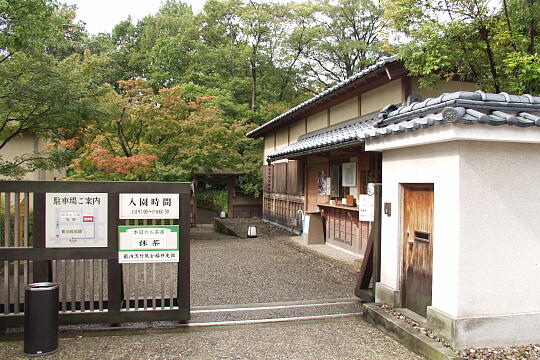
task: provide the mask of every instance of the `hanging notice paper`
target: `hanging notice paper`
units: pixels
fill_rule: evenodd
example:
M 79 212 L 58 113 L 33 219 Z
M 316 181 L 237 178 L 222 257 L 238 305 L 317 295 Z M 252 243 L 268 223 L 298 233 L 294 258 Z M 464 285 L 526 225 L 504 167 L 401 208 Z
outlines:
M 46 248 L 52 248 L 81 247 L 107 247 L 107 193 L 46 193 Z
M 179 225 L 148 225 L 146 226 L 119 226 L 118 230 L 119 236 L 119 263 L 146 263 L 169 262 L 179 262 Z
M 360 221 L 369 222 L 373 222 L 374 220 L 374 209 L 375 211 L 374 202 L 374 196 L 372 195 L 364 195 L 364 194 L 359 196 L 358 207 L 359 205 L 359 219 Z

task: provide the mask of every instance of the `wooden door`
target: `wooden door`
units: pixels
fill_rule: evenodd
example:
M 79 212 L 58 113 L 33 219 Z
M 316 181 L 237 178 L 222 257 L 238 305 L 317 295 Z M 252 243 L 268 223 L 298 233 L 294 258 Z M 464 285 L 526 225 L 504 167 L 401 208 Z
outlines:
M 317 190 L 319 174 L 324 170 L 325 176 L 329 176 L 328 173 L 328 164 L 320 164 L 322 165 L 311 166 L 306 168 L 306 211 L 317 211 L 317 203 L 323 203 L 328 202 L 330 196 L 321 195 L 317 195 Z
M 403 203 L 403 265 L 402 280 L 403 306 L 421 315 L 426 316 L 427 306 L 431 305 L 432 293 L 432 265 L 433 243 L 433 206 L 434 192 L 432 184 L 424 184 L 420 185 L 405 185 Z

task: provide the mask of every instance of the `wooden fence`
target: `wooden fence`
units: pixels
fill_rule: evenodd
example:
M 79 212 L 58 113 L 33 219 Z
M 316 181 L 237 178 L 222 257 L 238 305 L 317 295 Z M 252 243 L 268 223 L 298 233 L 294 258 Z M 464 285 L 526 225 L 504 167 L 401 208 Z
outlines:
M 288 162 L 278 163 L 271 165 L 265 165 L 263 171 L 263 218 L 265 219 L 300 231 L 302 225 L 299 222 L 298 210 L 303 210 L 304 206 L 304 195 L 303 190 L 304 170 L 303 161 L 299 160 L 292 160 Z
M 59 321 L 64 324 L 85 323 L 116 323 L 132 321 L 148 321 L 169 320 L 188 321 L 190 316 L 190 256 L 189 237 L 191 189 L 189 183 L 125 182 L 86 182 L 0 181 L 0 212 L 3 218 L 0 224 L 3 235 L 0 239 L 0 329 L 22 325 L 24 312 L 24 290 L 27 284 L 51 280 L 60 284 Z M 46 193 L 108 193 L 107 247 L 46 248 L 45 220 L 45 205 Z M 118 225 L 170 225 L 180 226 L 179 263 L 158 263 L 120 264 L 118 260 Z M 139 194 L 179 194 L 179 218 L 154 220 L 119 220 L 119 194 Z

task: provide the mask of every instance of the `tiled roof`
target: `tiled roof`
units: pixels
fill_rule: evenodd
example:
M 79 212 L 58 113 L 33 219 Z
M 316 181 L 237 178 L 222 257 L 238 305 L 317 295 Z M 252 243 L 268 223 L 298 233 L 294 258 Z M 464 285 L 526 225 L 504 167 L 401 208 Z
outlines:
M 388 106 L 379 113 L 377 119 L 364 117 L 352 120 L 302 136 L 297 142 L 271 154 L 267 157 L 273 161 L 293 155 L 297 156 L 307 152 L 315 152 L 355 144 L 360 144 L 370 139 L 413 131 L 437 125 L 451 123 L 458 123 L 470 125 L 483 124 L 498 126 L 503 125 L 521 127 L 540 127 L 540 98 L 529 95 L 511 95 L 504 93 L 494 94 L 478 92 L 459 92 L 444 94 L 436 98 L 431 98 L 406 106 L 399 107 L 392 105 Z
M 387 57 L 382 59 L 373 65 L 337 84 L 327 89 L 302 103 L 292 108 L 286 112 L 276 117 L 264 124 L 246 134 L 249 137 L 253 137 L 262 130 L 284 118 L 317 101 L 355 81 L 391 63 L 398 61 L 397 56 L 393 56 L 391 57 Z
M 353 119 L 348 121 L 300 136 L 296 142 L 271 154 L 269 158 L 273 161 L 293 155 L 297 156 L 315 151 L 318 152 L 322 151 L 326 148 L 333 149 L 350 146 L 364 142 L 357 137 L 369 128 L 373 128 L 376 119 L 376 115 L 370 115 L 372 116 Z

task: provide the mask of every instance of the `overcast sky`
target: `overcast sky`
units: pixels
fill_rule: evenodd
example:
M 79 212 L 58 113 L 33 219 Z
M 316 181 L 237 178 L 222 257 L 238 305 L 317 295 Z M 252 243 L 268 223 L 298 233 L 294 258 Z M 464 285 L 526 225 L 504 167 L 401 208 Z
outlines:
M 77 5 L 78 9 L 77 20 L 81 20 L 86 23 L 87 31 L 91 34 L 96 34 L 100 32 L 110 32 L 115 25 L 126 18 L 130 15 L 135 22 L 147 15 L 156 13 L 161 4 L 162 0 L 60 0 L 65 3 Z M 192 6 L 194 13 L 199 12 L 202 8 L 205 0 L 183 0 Z

